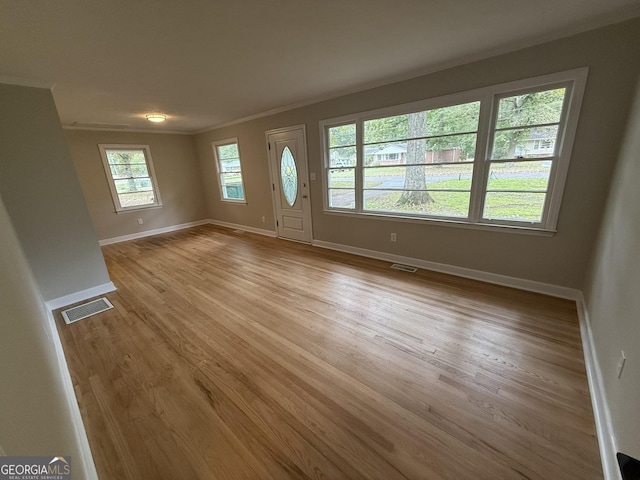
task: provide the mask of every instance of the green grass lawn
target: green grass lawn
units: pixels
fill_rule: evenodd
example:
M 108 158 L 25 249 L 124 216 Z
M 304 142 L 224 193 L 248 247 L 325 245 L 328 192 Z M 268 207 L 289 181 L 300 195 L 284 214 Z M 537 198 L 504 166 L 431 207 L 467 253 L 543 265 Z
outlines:
M 148 205 L 153 204 L 154 200 L 154 196 L 153 192 L 144 191 L 142 192 L 130 192 L 132 193 L 125 192 L 118 195 L 122 208 Z
M 488 188 L 489 191 L 498 190 L 537 190 L 542 192 L 546 191 L 547 183 L 547 178 L 503 178 L 501 179 L 492 179 L 489 181 Z M 471 186 L 471 179 L 462 179 L 460 180 L 447 180 L 428 183 L 427 186 L 430 189 L 457 189 L 470 190 Z
M 469 202 L 469 193 L 465 192 L 430 192 L 431 197 L 435 202 L 419 205 L 397 205 L 402 193 L 398 191 L 381 194 L 377 196 L 365 199 L 364 210 L 414 214 L 421 214 L 441 216 L 460 217 L 467 217 Z
M 368 167 L 364 169 L 365 191 L 365 210 L 385 212 L 429 215 L 467 218 L 469 209 L 471 182 L 470 164 L 466 164 L 450 164 L 438 166 L 425 166 L 427 174 L 427 184 L 433 202 L 419 205 L 398 205 L 402 192 L 394 191 L 375 190 L 385 183 L 385 177 L 395 177 L 404 178 L 407 168 L 401 166 L 379 167 Z M 540 222 L 541 218 L 548 181 L 549 167 L 545 162 L 516 162 L 514 163 L 497 163 L 492 165 L 485 201 L 483 218 L 494 219 Z M 331 174 L 331 188 L 354 189 L 354 168 L 341 170 L 334 170 Z M 440 178 L 453 176 L 459 179 L 437 180 Z M 453 193 L 437 190 L 459 190 Z M 514 192 L 506 192 L 501 190 L 511 190 Z
M 468 213 L 470 197 L 469 191 L 471 183 L 469 179 L 433 182 L 428 185 L 433 202 L 419 205 L 398 205 L 402 192 L 380 192 L 380 195 L 372 196 L 370 192 L 365 199 L 365 210 L 375 211 L 457 217 L 467 218 Z M 513 190 L 540 190 L 540 193 L 524 192 L 488 192 L 485 202 L 485 207 L 483 215 L 485 218 L 536 222 L 540 221 L 544 202 L 547 180 L 536 178 L 511 178 L 494 180 L 490 184 L 490 189 Z M 468 190 L 465 192 L 450 192 L 436 191 L 439 189 L 451 189 Z

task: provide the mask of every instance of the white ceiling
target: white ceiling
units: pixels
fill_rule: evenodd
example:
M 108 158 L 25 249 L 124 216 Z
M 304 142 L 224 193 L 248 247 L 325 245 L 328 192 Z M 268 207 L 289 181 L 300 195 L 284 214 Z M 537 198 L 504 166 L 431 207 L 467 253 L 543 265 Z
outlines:
M 640 15 L 640 0 L 302 0 L 0 0 L 0 82 L 52 87 L 63 126 L 80 123 L 125 124 L 127 128 L 191 132 L 280 109 L 410 77 L 477 58 L 511 50 Z M 165 124 L 151 125 L 143 116 L 154 111 L 169 115 Z

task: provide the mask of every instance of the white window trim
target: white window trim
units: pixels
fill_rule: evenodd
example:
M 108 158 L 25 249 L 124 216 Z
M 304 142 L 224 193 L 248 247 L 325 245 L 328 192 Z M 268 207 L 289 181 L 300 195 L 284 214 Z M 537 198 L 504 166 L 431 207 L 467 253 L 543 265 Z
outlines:
M 217 180 L 220 196 L 220 200 L 225 203 L 242 204 L 247 205 L 247 194 L 244 183 L 244 171 L 242 165 L 242 155 L 240 149 L 240 145 L 237 137 L 234 137 L 223 140 L 212 142 L 212 146 L 216 168 Z M 241 182 L 244 199 L 230 199 L 224 197 L 223 185 L 221 179 L 220 160 L 219 162 L 217 147 L 226 145 L 235 144 L 237 145 L 241 176 Z
M 578 122 L 588 71 L 588 66 L 576 69 L 510 82 L 394 106 L 322 120 L 319 124 L 323 165 L 323 206 L 324 213 L 394 220 L 494 230 L 500 230 L 547 235 L 555 233 Z M 443 217 L 429 217 L 402 213 L 362 211 L 362 188 L 363 156 L 362 127 L 364 121 L 384 117 L 410 113 L 470 102 L 481 101 L 476 150 L 473 171 L 469 218 Z M 541 222 L 535 223 L 482 219 L 483 196 L 486 189 L 487 176 L 490 164 L 489 159 L 498 99 L 525 91 L 543 90 L 553 85 L 568 86 L 566 106 L 562 113 L 561 122 L 565 121 L 565 128 L 558 138 L 556 144 L 558 155 L 551 173 Z M 356 123 L 357 164 L 355 168 L 356 196 L 354 209 L 329 207 L 328 169 L 329 165 L 328 128 L 351 123 Z
M 157 182 L 149 145 L 119 144 L 100 144 L 98 145 L 109 187 L 116 213 L 121 213 L 147 209 L 158 208 L 162 207 L 162 203 L 160 193 Z M 145 205 L 141 205 L 129 207 L 124 207 L 121 205 L 106 153 L 107 150 L 117 150 L 120 149 L 143 150 L 152 187 L 154 194 L 154 203 Z

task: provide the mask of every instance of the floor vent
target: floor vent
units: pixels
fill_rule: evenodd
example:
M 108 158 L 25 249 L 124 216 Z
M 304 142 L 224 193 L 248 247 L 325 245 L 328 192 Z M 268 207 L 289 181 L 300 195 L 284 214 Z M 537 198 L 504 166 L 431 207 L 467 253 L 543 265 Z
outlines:
M 411 266 L 400 264 L 395 263 L 391 265 L 391 268 L 397 270 L 411 273 L 415 273 L 417 270 L 417 268 Z
M 63 311 L 62 314 L 66 324 L 70 324 L 88 317 L 105 311 L 113 308 L 113 305 L 105 298 L 103 297 L 98 299 Z
M 239 235 L 241 235 L 247 232 L 245 230 L 237 229 L 235 231 L 234 229 L 232 233 Z

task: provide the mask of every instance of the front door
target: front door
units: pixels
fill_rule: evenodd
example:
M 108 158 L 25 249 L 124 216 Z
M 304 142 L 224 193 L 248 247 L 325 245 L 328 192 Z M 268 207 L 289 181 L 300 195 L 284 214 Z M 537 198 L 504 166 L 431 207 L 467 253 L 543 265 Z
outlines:
M 282 238 L 304 242 L 311 242 L 312 237 L 307 156 L 305 125 L 268 131 L 266 132 L 276 218 L 277 235 Z

